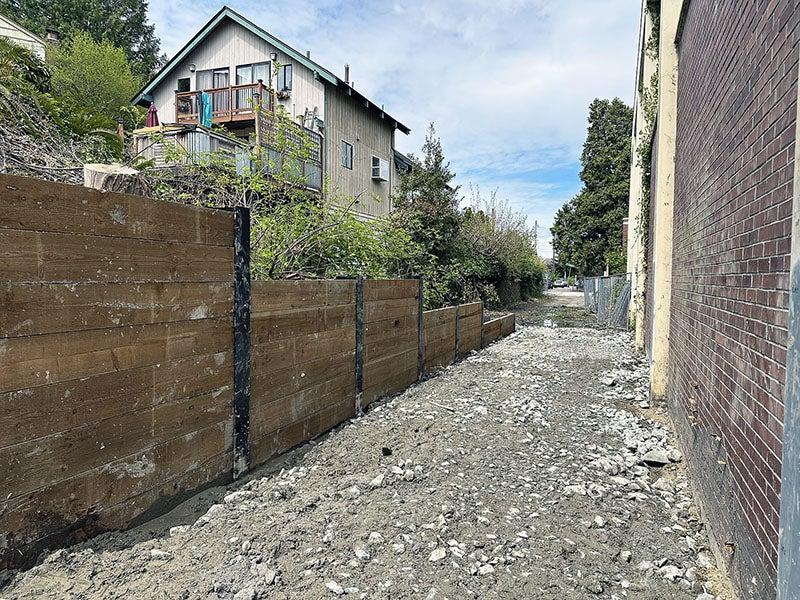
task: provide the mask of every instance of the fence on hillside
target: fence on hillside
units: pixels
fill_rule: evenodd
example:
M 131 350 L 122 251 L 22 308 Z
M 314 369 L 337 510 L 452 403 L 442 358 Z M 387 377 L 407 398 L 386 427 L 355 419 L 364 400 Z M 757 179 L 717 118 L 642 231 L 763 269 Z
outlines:
M 602 277 L 588 277 L 584 279 L 583 286 L 585 308 L 596 315 L 598 324 L 604 327 L 627 329 L 629 324 L 628 311 L 631 295 L 631 284 L 627 275 L 615 275 Z
M 483 323 L 481 303 L 422 311 L 422 280 L 249 281 L 249 219 L 244 210 L 218 211 L 0 174 L 3 203 L 0 219 L 0 484 L 3 494 L 0 522 L 0 568 L 29 562 L 39 550 L 126 526 L 142 516 L 160 514 L 194 491 L 223 482 L 341 423 L 378 398 L 401 391 L 423 376 L 515 331 L 513 314 Z

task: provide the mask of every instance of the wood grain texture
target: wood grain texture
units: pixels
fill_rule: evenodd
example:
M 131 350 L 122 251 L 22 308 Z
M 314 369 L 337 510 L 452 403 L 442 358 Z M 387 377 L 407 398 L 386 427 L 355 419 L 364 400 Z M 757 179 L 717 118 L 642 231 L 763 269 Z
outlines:
M 125 194 L 100 192 L 89 188 L 8 175 L 0 174 L 0 194 L 2 198 L 2 209 L 0 213 L 0 229 L 10 229 L 81 235 L 103 236 L 233 247 L 233 217 L 231 212 L 221 211 L 156 200 Z
M 77 332 L 59 333 L 25 337 L 0 339 L 0 392 L 12 391 L 161 363 L 188 357 L 227 352 L 232 346 L 232 327 L 229 318 L 143 325 Z
M 116 327 L 122 325 L 133 325 L 221 317 L 232 314 L 232 285 L 224 282 L 196 283 L 146 283 L 131 284 L 0 284 L 0 337 L 14 337 L 51 333 Z
M 127 239 L 99 236 L 87 236 L 58 233 L 5 229 L 0 229 L 0 280 L 18 283 L 84 283 L 185 281 L 204 282 L 216 281 L 229 283 L 232 279 L 233 259 L 232 247 L 213 246 L 141 239 Z
M 11 392 L 0 393 L 0 447 L 37 439 L 84 426 L 89 422 L 97 422 L 192 397 L 224 389 L 233 383 L 233 367 L 232 352 L 227 352 L 189 357 L 122 371 L 117 371 Z
M 27 547 L 51 539 L 51 545 L 60 545 L 67 541 L 77 541 L 104 531 L 125 527 L 155 504 L 165 502 L 218 479 L 231 471 L 231 435 L 229 423 L 223 422 L 201 430 L 190 432 L 160 444 L 58 482 L 50 486 L 16 496 L 6 504 L 7 510 L 0 514 L 0 531 L 6 532 L 10 548 L 23 553 Z
M 278 430 L 271 434 L 253 440 L 252 455 L 256 464 L 265 462 L 275 456 L 307 441 L 331 429 L 354 415 L 354 404 L 341 403 L 331 405 L 319 412 L 306 416 L 289 426 Z
M 232 386 L 192 398 L 92 423 L 51 436 L 24 442 L 0 449 L 0 466 L 3 470 L 4 489 L 15 495 L 52 485 L 81 473 L 113 462 L 122 457 L 132 455 L 167 441 L 229 420 L 231 416 Z M 156 469 L 156 465 L 146 467 Z
M 271 313 L 263 313 L 253 314 L 251 322 L 252 330 L 252 342 L 253 346 L 272 340 L 288 338 L 338 329 L 355 327 L 355 310 L 353 306 L 347 305 L 326 307 L 309 307 L 302 309 Z
M 500 338 L 502 334 L 502 317 L 485 322 L 483 325 L 483 348 Z
M 343 305 L 354 305 L 355 299 L 355 280 L 325 280 L 323 281 L 252 281 L 252 304 L 251 311 L 254 316 L 264 313 L 268 314 L 312 307 L 323 307 Z

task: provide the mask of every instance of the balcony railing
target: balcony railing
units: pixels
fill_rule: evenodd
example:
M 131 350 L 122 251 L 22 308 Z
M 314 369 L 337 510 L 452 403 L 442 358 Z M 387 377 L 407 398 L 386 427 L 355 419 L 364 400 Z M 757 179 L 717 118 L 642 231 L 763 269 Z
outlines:
M 260 102 L 262 107 L 271 110 L 272 95 L 260 80 L 258 83 L 235 85 L 209 89 L 175 93 L 176 123 L 200 123 L 200 93 L 207 93 L 211 102 L 213 123 L 223 123 L 237 121 L 252 120 L 255 116 L 254 106 L 256 94 L 260 94 Z

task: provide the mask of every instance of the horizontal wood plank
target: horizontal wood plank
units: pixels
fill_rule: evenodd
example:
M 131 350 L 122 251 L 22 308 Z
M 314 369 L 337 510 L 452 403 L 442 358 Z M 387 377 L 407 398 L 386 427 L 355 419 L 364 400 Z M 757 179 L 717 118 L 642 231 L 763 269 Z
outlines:
M 233 362 L 232 351 L 193 357 L 136 368 L 0 394 L 0 447 L 40 438 L 83 426 L 90 422 L 96 422 L 225 388 L 233 383 Z
M 251 413 L 251 440 L 271 433 L 302 420 L 307 416 L 323 410 L 329 406 L 343 403 L 354 407 L 355 400 L 355 382 L 350 373 L 344 373 L 333 378 L 329 379 L 290 395 L 264 403 L 260 403 Z
M 256 439 L 251 449 L 251 454 L 254 464 L 261 464 L 273 457 L 305 442 L 329 430 L 352 417 L 354 413 L 354 405 L 347 405 L 343 403 L 330 406 L 322 411 L 308 416 L 302 420 L 268 435 Z
M 193 490 L 231 472 L 231 430 L 227 423 L 219 423 L 207 428 L 187 433 L 176 438 L 58 482 L 50 486 L 15 496 L 6 503 L 7 510 L 0 513 L 0 531 L 12 532 L 15 545 L 22 546 L 56 534 L 67 537 L 70 529 L 80 529 L 89 519 L 99 527 L 85 533 L 98 533 L 105 530 L 124 527 L 140 514 L 151 507 L 154 501 L 185 490 Z M 112 519 L 97 523 L 98 515 L 103 511 L 117 515 Z M 143 498 L 150 491 L 157 492 L 154 497 Z
M 364 320 L 366 324 L 387 319 L 400 318 L 408 316 L 416 317 L 419 308 L 417 300 L 413 298 L 400 298 L 402 299 L 382 300 L 372 301 L 364 303 Z
M 81 283 L 186 281 L 184 282 L 231 282 L 233 274 L 233 249 L 228 247 L 145 240 L 0 229 L 0 280 L 18 283 L 43 283 L 50 282 Z
M 466 317 L 474 315 L 480 315 L 482 307 L 482 302 L 474 302 L 476 303 L 461 304 L 458 311 L 460 317 Z
M 502 329 L 501 319 L 494 319 L 483 323 L 483 345 L 484 347 L 500 338 Z
M 0 174 L 0 193 L 3 199 L 0 214 L 0 229 L 14 229 L 34 231 L 155 240 L 232 247 L 234 230 L 232 212 L 161 201 L 126 194 L 102 192 L 89 188 L 9 175 Z
M 355 335 L 353 329 L 348 328 L 313 333 L 305 335 L 268 341 L 253 345 L 252 350 L 252 371 L 260 377 L 295 366 L 324 358 L 331 355 L 355 351 Z
M 15 495 L 52 485 L 60 481 L 163 443 L 171 439 L 232 419 L 232 386 L 211 393 L 174 403 L 162 405 L 94 423 L 45 438 L 28 441 L 0 449 L 0 466 L 3 470 L 4 490 Z
M 297 309 L 345 305 L 352 305 L 355 312 L 355 280 L 333 280 L 307 281 L 276 280 L 274 281 L 252 281 L 251 302 L 251 310 L 253 315 L 268 314 Z
M 292 365 L 285 369 L 263 375 L 253 372 L 251 382 L 251 406 L 256 407 L 277 399 L 293 394 L 344 374 L 354 374 L 354 352 L 343 352 L 343 353 L 326 356 L 322 358 L 297 365 Z
M 226 318 L 144 325 L 78 332 L 49 334 L 17 338 L 0 339 L 0 392 L 12 391 L 156 364 L 188 357 L 226 352 L 232 348 L 233 334 L 231 321 Z
M 305 309 L 285 311 L 268 314 L 261 313 L 253 316 L 251 321 L 252 333 L 252 344 L 257 345 L 273 340 L 292 337 L 345 328 L 352 328 L 354 333 L 355 321 L 355 311 L 352 306 L 342 305 L 329 307 L 316 307 Z
M 452 322 L 454 325 L 456 317 L 456 311 L 455 307 L 445 307 L 447 308 L 438 309 L 424 312 L 423 315 L 425 328 L 431 327 Z
M 122 283 L 96 284 L 0 284 L 0 337 L 8 337 L 115 327 L 122 325 L 133 325 L 221 317 L 232 314 L 233 291 L 231 283 L 150 283 L 133 284 Z
M 364 285 L 364 298 L 365 302 L 397 299 L 409 298 L 418 299 L 419 289 L 419 281 L 416 279 L 408 280 L 365 280 Z

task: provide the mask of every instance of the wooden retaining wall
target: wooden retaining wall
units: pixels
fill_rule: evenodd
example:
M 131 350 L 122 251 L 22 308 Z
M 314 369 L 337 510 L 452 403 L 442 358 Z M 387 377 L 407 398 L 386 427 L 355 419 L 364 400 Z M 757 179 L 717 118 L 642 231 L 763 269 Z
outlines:
M 3 508 L 0 512 L 0 553 L 18 560 L 54 540 L 73 540 L 107 529 L 123 527 L 153 507 L 230 474 L 231 462 L 233 214 L 3 175 L 0 180 L 0 486 Z
M 41 549 L 77 541 L 107 530 L 123 528 L 165 511 L 204 486 L 224 482 L 342 423 L 378 398 L 400 392 L 425 375 L 515 330 L 513 315 L 482 324 L 481 302 L 421 313 L 421 280 L 249 281 L 242 212 L 217 211 L 0 174 L 0 563 L 0 568 L 28 563 Z
M 424 312 L 424 370 L 428 373 L 451 364 L 455 361 L 456 343 L 456 307 L 448 307 Z
M 355 280 L 335 280 L 331 281 L 274 281 L 252 282 L 252 345 L 250 435 L 252 463 L 259 464 L 331 428 L 355 414 Z
M 419 280 L 365 280 L 364 285 L 364 311 L 363 406 L 367 406 L 375 399 L 402 391 L 418 380 L 418 348 Z

